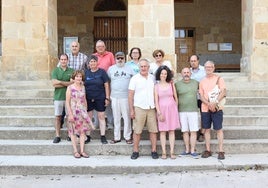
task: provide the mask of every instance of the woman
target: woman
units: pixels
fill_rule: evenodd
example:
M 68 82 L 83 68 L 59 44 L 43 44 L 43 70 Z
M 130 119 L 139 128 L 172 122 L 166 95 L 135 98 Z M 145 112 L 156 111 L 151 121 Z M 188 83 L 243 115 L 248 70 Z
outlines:
M 155 86 L 155 101 L 157 113 L 158 124 L 158 128 L 160 132 L 160 139 L 162 151 L 162 159 L 166 159 L 167 158 L 166 149 L 166 134 L 168 131 L 169 135 L 170 151 L 170 155 L 171 159 L 175 159 L 176 157 L 174 153 L 175 137 L 175 129 L 176 129 L 180 127 L 178 110 L 177 108 L 178 100 L 174 84 L 171 80 L 172 80 L 172 73 L 170 69 L 166 66 L 161 66 L 157 69 L 156 74 L 156 79 L 158 82 Z
M 83 157 L 88 158 L 89 156 L 84 150 L 85 143 L 84 141 L 86 137 L 86 132 L 94 128 L 90 118 L 87 113 L 87 104 L 85 94 L 85 88 L 83 84 L 84 76 L 84 72 L 80 70 L 78 70 L 73 73 L 72 78 L 74 81 L 73 85 L 68 86 L 66 93 L 66 105 L 68 113 L 68 133 L 71 138 L 73 148 L 74 152 L 74 157 L 77 158 Z M 77 136 L 75 135 L 79 135 L 80 141 L 80 152 L 78 152 L 77 145 Z
M 89 59 L 89 62 L 86 69 L 85 70 L 85 82 L 86 96 L 88 109 L 88 113 L 91 118 L 93 117 L 93 110 L 96 110 L 99 122 L 100 131 L 101 139 L 102 144 L 108 144 L 105 134 L 106 125 L 105 120 L 105 111 L 106 107 L 110 102 L 110 97 L 109 80 L 108 76 L 105 70 L 100 68 L 98 68 L 98 60 L 97 56 L 93 55 L 91 55 Z
M 155 75 L 156 72 L 159 67 L 165 65 L 171 70 L 172 70 L 171 62 L 166 60 L 164 60 L 164 58 L 165 54 L 163 50 L 159 49 L 156 50 L 152 53 L 154 54 L 152 54 L 155 59 L 155 62 L 151 63 L 150 66 L 150 73 L 154 75 Z
M 133 70 L 135 74 L 139 73 L 139 63 L 138 65 L 139 60 L 141 57 L 142 56 L 140 48 L 136 47 L 133 47 L 130 51 L 129 55 L 131 59 L 131 61 L 129 61 L 125 64 L 129 66 L 133 69 Z

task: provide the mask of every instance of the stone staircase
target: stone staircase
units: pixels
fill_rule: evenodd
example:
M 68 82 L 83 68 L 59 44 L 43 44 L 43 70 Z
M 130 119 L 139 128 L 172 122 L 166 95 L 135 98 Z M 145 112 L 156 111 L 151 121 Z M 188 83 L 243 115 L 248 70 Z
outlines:
M 83 173 L 82 168 L 73 168 L 73 166 L 82 166 L 86 164 L 91 170 L 83 170 L 87 173 L 96 172 L 105 173 L 132 172 L 136 173 L 147 172 L 145 169 L 146 165 L 153 163 L 151 167 L 152 172 L 189 169 L 206 169 L 215 168 L 215 164 L 211 163 L 214 166 L 204 165 L 198 165 L 193 168 L 191 159 L 184 159 L 189 161 L 183 168 L 176 163 L 182 159 L 176 159 L 175 162 L 160 160 L 156 162 L 151 162 L 152 158 L 148 157 L 149 162 L 141 164 L 129 159 L 132 152 L 132 145 L 127 145 L 124 141 L 114 145 L 110 144 L 102 145 L 99 140 L 99 131 L 97 130 L 92 133 L 92 142 L 86 145 L 86 149 L 92 158 L 83 160 L 83 164 L 72 157 L 72 150 L 71 143 L 66 141 L 66 128 L 62 128 L 62 141 L 58 144 L 52 144 L 55 132 L 54 127 L 53 89 L 49 81 L 17 82 L 1 81 L 0 87 L 0 174 L 79 174 Z M 247 77 L 240 73 L 219 73 L 225 79 L 228 91 L 227 102 L 224 112 L 224 136 L 225 134 L 224 146 L 226 154 L 268 154 L 268 83 L 254 83 L 248 82 Z M 150 155 L 150 144 L 147 131 L 145 130 L 142 136 L 140 151 L 141 156 Z M 180 131 L 176 131 L 176 145 L 175 150 L 178 155 L 184 149 Z M 215 131 L 212 134 L 212 151 L 217 151 L 217 143 Z M 125 160 L 125 165 L 116 167 L 118 171 L 114 170 L 113 165 L 120 158 Z M 107 130 L 106 135 L 108 140 L 113 139 L 113 130 Z M 204 143 L 197 143 L 197 151 L 201 153 L 204 149 Z M 158 152 L 161 153 L 160 143 L 158 140 Z M 57 161 L 57 164 L 51 164 L 51 161 Z M 103 165 L 98 166 L 99 162 Z M 61 161 L 61 157 L 65 162 Z M 44 164 L 46 160 L 48 164 Z M 105 169 L 105 172 L 100 169 Z

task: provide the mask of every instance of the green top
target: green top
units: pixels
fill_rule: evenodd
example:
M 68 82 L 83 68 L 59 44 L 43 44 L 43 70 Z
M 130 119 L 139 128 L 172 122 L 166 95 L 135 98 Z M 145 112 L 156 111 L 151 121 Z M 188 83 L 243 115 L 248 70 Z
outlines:
M 54 79 L 62 81 L 66 81 L 66 82 L 70 81 L 71 76 L 74 71 L 74 69 L 70 68 L 67 67 L 66 70 L 64 70 L 60 67 L 55 68 L 52 72 L 52 79 Z M 66 93 L 67 87 L 62 87 L 60 88 L 55 88 L 54 93 L 54 100 L 66 100 Z
M 195 80 L 191 79 L 190 82 L 187 83 L 182 80 L 175 83 L 176 91 L 178 96 L 179 106 L 179 112 L 194 112 L 198 111 L 197 101 L 197 97 L 198 87 L 199 83 Z

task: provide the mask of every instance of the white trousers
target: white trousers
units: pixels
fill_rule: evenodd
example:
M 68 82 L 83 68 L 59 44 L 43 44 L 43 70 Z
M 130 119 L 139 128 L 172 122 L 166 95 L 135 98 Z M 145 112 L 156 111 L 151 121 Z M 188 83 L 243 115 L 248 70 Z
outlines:
M 132 131 L 131 126 L 131 122 L 130 118 L 129 109 L 128 98 L 112 98 L 111 96 L 111 103 L 114 121 L 114 139 L 117 140 L 121 140 L 121 117 L 123 118 L 124 122 L 124 135 L 123 135 L 126 140 L 130 140 Z

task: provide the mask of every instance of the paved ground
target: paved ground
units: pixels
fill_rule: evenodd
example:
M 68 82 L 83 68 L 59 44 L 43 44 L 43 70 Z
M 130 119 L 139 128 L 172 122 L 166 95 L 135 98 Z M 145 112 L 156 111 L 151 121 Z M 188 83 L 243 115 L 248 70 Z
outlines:
M 204 188 L 253 188 L 251 187 L 263 188 L 268 187 L 268 170 L 239 170 L 235 171 L 207 171 L 203 172 L 197 171 L 173 173 L 164 173 L 158 174 L 154 173 L 150 174 L 133 174 L 111 175 L 77 175 L 33 176 L 4 176 L 0 175 L 0 188 L 51 188 L 76 188 L 80 187 L 99 188 L 104 188 L 108 187 L 115 188 L 142 188 L 146 187 L 159 188 Z

